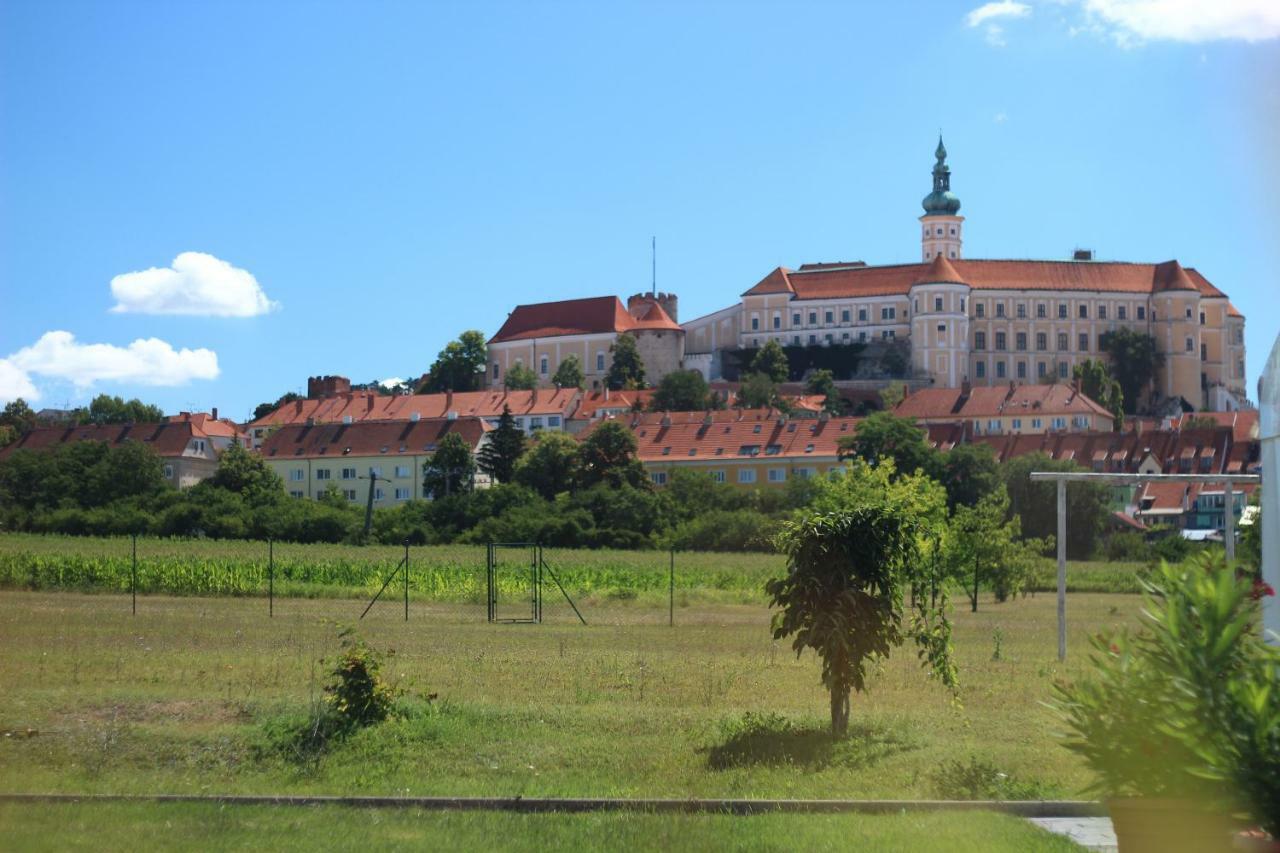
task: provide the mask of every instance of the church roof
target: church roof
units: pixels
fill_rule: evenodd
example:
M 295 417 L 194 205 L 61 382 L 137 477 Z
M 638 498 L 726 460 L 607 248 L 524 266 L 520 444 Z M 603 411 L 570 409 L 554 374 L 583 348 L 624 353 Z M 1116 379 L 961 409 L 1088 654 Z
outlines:
M 1207 297 L 1223 297 L 1223 293 L 1192 268 L 1183 268 L 1176 260 L 1158 264 L 1093 261 L 999 260 L 951 260 L 935 257 L 931 262 L 880 266 L 860 266 L 789 269 L 778 267 L 743 295 L 754 295 L 787 292 L 802 300 L 899 295 L 905 296 L 914 284 L 939 281 L 964 283 L 976 290 L 1038 290 L 1150 294 L 1173 290 L 1194 290 Z
M 519 340 L 589 334 L 614 333 L 654 329 L 680 331 L 681 327 L 655 302 L 648 303 L 640 317 L 633 317 L 616 296 L 604 296 L 516 306 L 498 332 L 489 340 L 489 344 Z

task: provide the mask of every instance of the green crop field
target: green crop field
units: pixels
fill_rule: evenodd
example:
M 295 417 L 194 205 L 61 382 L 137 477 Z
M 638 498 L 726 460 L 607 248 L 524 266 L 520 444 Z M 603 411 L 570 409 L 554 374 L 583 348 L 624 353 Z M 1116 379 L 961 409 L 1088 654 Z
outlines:
M 0 588 L 127 592 L 131 588 L 131 539 L 0 534 Z M 268 594 L 268 546 L 265 542 L 138 539 L 138 592 L 209 596 Z M 386 546 L 305 545 L 278 542 L 274 547 L 274 581 L 276 595 L 312 597 L 356 596 L 375 592 L 404 555 L 403 548 Z M 575 550 L 546 548 L 545 559 L 574 597 L 654 604 L 667 602 L 670 553 L 656 551 Z M 677 603 L 764 603 L 763 583 L 784 569 L 782 558 L 774 554 L 680 552 L 675 555 Z M 486 553 L 483 546 L 449 545 L 410 548 L 410 596 L 428 602 L 483 603 Z M 1142 564 L 1088 562 L 1069 565 L 1068 590 L 1081 592 L 1138 592 Z M 503 593 L 516 596 L 524 583 L 517 570 L 525 553 L 513 550 L 502 553 L 512 570 L 502 575 Z M 1033 589 L 1055 589 L 1055 567 L 1047 559 L 1036 571 Z

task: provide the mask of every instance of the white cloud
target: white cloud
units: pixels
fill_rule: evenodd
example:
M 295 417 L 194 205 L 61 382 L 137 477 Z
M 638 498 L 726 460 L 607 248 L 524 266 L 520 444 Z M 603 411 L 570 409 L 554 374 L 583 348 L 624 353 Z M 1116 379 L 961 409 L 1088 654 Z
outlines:
M 111 291 L 118 303 L 110 310 L 120 313 L 130 313 L 238 317 L 248 317 L 263 314 L 279 307 L 279 303 L 269 300 L 253 275 L 211 255 L 199 252 L 185 252 L 178 255 L 169 268 L 154 268 L 117 275 L 111 281 Z
M 0 403 L 6 403 L 20 397 L 29 403 L 38 400 L 41 394 L 31 381 L 30 377 L 27 373 L 7 359 L 0 359 Z
M 69 331 L 49 331 L 34 344 L 21 349 L 0 361 L 0 399 L 13 389 L 33 392 L 30 397 L 40 396 L 32 381 L 32 375 L 69 382 L 80 389 L 86 389 L 101 380 L 156 386 L 176 386 L 194 379 L 215 379 L 219 373 L 216 353 L 208 349 L 174 349 L 169 343 L 155 338 L 139 339 L 124 347 L 107 344 L 87 344 L 79 342 Z
M 1275 0 L 1149 0 L 1083 0 L 1083 8 L 1093 24 L 1102 26 L 1117 43 L 1127 46 L 1143 41 L 1165 40 L 1194 43 L 1218 40 L 1239 40 L 1257 42 L 1280 37 L 1280 3 Z
M 999 0 L 999 2 L 989 2 L 969 12 L 966 17 L 966 22 L 969 27 L 977 27 L 993 19 L 1025 17 L 1031 13 L 1031 9 L 1029 5 L 1011 0 Z
M 984 27 L 986 42 L 995 47 L 1002 47 L 1006 45 L 1003 26 L 998 21 L 1025 17 L 1032 12 L 1029 5 L 1011 0 L 1000 0 L 996 2 L 989 2 L 969 12 L 966 16 L 966 22 L 969 27 Z
M 993 121 L 997 124 L 1002 124 L 1006 122 L 1008 118 L 1006 112 L 999 112 L 995 114 Z

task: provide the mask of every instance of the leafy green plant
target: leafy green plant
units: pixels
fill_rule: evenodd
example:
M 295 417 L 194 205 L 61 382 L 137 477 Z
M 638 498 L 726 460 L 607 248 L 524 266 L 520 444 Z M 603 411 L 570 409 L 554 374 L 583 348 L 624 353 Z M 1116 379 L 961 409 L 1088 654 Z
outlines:
M 348 628 L 342 632 L 342 650 L 330 674 L 330 681 L 323 687 L 328 706 L 342 730 L 349 731 L 383 721 L 391 715 L 400 690 L 386 681 L 380 672 L 385 659 L 395 655 L 393 650 L 381 653 L 373 649 Z
M 1069 728 L 1064 744 L 1081 755 L 1098 776 L 1094 787 L 1111 796 L 1184 797 L 1222 802 L 1230 799 L 1227 787 L 1210 770 L 1203 753 L 1216 747 L 1218 722 L 1228 704 L 1229 686 L 1246 671 L 1258 648 L 1250 628 L 1254 618 L 1249 585 L 1237 579 L 1233 570 L 1220 560 L 1207 555 L 1178 568 L 1163 563 L 1147 588 L 1144 628 L 1133 637 L 1126 633 L 1094 637 L 1090 676 L 1073 683 L 1058 682 L 1054 687 L 1054 703 Z

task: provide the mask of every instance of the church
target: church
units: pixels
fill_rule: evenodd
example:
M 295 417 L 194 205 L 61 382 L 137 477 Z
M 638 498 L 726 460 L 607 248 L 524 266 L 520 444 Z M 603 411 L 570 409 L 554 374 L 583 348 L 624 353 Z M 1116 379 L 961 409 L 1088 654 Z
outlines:
M 862 262 L 806 264 L 796 269 L 777 267 L 744 292 L 735 305 L 684 323 L 684 363 L 714 380 L 732 374 L 734 354 L 757 349 L 772 339 L 786 346 L 828 346 L 859 343 L 868 351 L 889 346 L 910 352 L 902 375 L 912 384 L 948 387 L 1044 382 L 1069 378 L 1076 363 L 1104 357 L 1105 334 L 1123 327 L 1151 335 L 1163 357 L 1148 406 L 1234 411 L 1246 401 L 1244 318 L 1225 295 L 1198 271 L 1170 260 L 1153 264 L 1094 260 L 1091 252 L 1078 250 L 1070 260 L 966 260 L 963 251 L 964 224 L 959 197 L 952 190 L 946 149 L 939 137 L 930 193 L 923 198 L 919 226 L 921 262 L 873 267 Z

